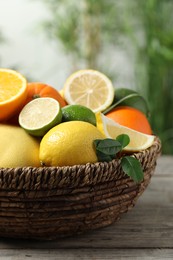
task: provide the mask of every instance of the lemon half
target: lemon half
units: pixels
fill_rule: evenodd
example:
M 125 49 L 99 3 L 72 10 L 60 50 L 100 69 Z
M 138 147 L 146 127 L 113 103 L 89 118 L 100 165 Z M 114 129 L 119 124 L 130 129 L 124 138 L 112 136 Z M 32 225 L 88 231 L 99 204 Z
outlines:
M 102 111 L 109 107 L 112 103 L 114 98 L 114 89 L 112 83 L 108 77 L 102 73 L 98 71 L 94 70 L 79 70 L 71 75 L 66 81 L 63 89 L 64 97 L 68 104 L 77 104 L 85 106 L 91 109 L 95 112 Z

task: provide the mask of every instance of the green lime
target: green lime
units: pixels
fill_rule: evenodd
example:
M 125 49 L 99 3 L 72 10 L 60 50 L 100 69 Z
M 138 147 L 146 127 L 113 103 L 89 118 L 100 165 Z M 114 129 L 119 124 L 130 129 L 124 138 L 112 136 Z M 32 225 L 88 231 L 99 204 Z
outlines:
M 26 130 L 29 133 L 35 136 L 42 136 L 49 130 L 53 127 L 61 122 L 62 118 L 62 113 L 59 102 L 56 100 L 52 98 L 46 97 L 42 97 L 44 98 L 38 98 L 31 101 L 24 106 L 19 115 L 19 122 L 20 126 Z
M 96 126 L 96 117 L 94 112 L 90 109 L 84 106 L 80 105 L 68 105 L 62 108 L 62 120 L 63 122 L 70 121 L 83 121 L 88 122 Z

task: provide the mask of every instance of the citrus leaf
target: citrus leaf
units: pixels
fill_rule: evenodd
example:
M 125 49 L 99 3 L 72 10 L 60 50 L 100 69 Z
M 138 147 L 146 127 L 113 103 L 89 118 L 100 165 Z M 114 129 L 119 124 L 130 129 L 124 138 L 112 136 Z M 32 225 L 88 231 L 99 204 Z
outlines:
M 149 114 L 149 109 L 147 103 L 145 99 L 135 91 L 130 89 L 124 88 L 119 88 L 115 90 L 115 95 L 114 100 L 111 106 L 102 113 L 106 114 L 112 110 L 114 108 L 118 106 L 128 106 L 133 107 L 140 110 L 141 111 L 148 117 L 149 117 L 150 113 Z
M 108 155 L 101 152 L 97 150 L 96 149 L 96 153 L 98 160 L 98 161 L 107 162 L 111 161 L 115 158 L 115 154 L 113 155 Z
M 121 144 L 122 148 L 126 147 L 130 142 L 130 140 L 129 136 L 125 134 L 122 134 L 116 137 L 117 142 L 118 140 Z
M 122 158 L 121 163 L 122 168 L 124 172 L 136 182 L 141 182 L 143 179 L 143 173 L 141 163 L 135 158 L 130 156 L 126 156 Z
M 99 161 L 110 161 L 115 158 L 116 154 L 123 149 L 121 143 L 114 139 L 107 138 L 105 139 L 97 139 L 93 141 L 96 150 L 96 154 L 98 158 Z
M 121 143 L 116 140 L 109 138 L 105 138 L 107 139 L 98 139 L 94 140 L 94 145 L 95 143 L 96 150 L 108 155 L 112 155 L 116 156 L 114 155 L 121 150 L 122 150 L 122 147 Z

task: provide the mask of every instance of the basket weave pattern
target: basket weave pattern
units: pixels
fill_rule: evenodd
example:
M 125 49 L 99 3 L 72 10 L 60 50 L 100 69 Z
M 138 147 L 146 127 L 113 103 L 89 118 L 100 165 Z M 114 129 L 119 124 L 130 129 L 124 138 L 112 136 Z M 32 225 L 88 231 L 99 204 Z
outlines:
M 109 225 L 119 219 L 122 213 L 126 212 L 135 205 L 137 199 L 145 189 L 149 183 L 155 168 L 157 158 L 160 153 L 161 147 L 160 140 L 156 138 L 153 146 L 146 150 L 132 155 L 141 161 L 144 173 L 144 179 L 142 183 L 137 184 L 126 175 L 123 172 L 120 165 L 120 160 L 116 159 L 108 163 L 104 162 L 100 162 L 93 164 L 79 165 L 68 167 L 46 167 L 34 168 L 30 167 L 16 168 L 0 168 L 0 236 L 5 237 L 16 237 L 42 239 L 53 239 L 64 236 L 75 234 Z

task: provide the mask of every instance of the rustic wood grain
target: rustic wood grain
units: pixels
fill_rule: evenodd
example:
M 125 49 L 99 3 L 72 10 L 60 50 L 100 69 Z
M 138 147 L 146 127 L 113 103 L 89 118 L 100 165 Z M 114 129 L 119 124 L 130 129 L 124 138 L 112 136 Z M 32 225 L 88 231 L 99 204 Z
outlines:
M 17 250 L 1 250 L 1 254 L 0 259 L 11 260 L 22 260 L 26 259 L 43 260 L 82 260 L 80 259 L 87 260 L 121 260 L 125 259 L 132 260 L 139 260 L 137 259 L 144 260 L 172 260 L 173 253 L 173 249 L 150 249 L 146 250 L 136 249 L 115 249 L 117 250 L 109 249 L 100 250 L 96 249 L 71 249 L 65 250 L 66 249 L 52 250 L 51 251 L 42 249 L 36 250 L 29 250 L 19 249 Z
M 173 259 L 173 157 L 169 156 L 163 156 L 159 158 L 155 174 L 150 184 L 147 189 L 138 201 L 136 206 L 129 212 L 123 216 L 121 220 L 108 227 L 93 231 L 86 234 L 58 240 L 45 242 L 37 241 L 6 239 L 0 238 L 0 259 L 8 260 L 9 259 L 48 259 L 122 259 Z

